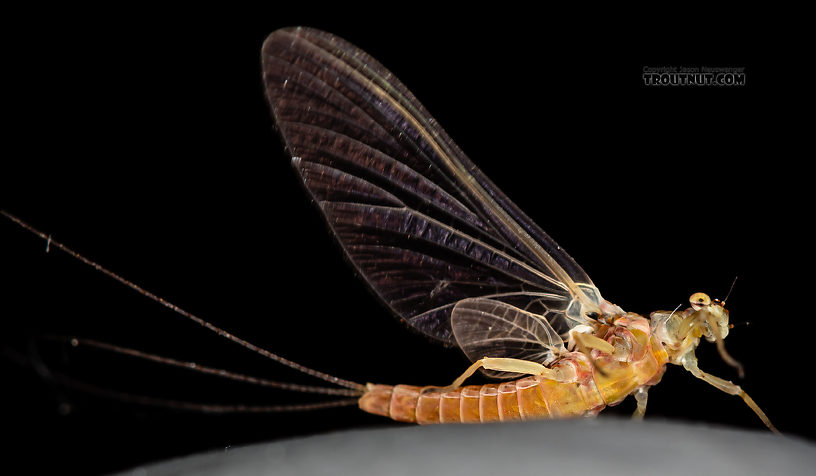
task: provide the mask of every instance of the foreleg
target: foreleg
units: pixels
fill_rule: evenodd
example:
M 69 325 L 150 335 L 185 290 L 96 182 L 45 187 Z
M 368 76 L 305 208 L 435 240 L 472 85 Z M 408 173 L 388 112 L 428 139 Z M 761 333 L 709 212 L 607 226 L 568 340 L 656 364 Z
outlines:
M 689 371 L 696 377 L 729 394 L 739 396 L 755 413 L 770 430 L 774 432 L 779 433 L 765 414 L 753 400 L 738 385 L 707 373 L 698 368 L 696 358 L 692 355 L 685 357 L 682 361 L 684 368 Z

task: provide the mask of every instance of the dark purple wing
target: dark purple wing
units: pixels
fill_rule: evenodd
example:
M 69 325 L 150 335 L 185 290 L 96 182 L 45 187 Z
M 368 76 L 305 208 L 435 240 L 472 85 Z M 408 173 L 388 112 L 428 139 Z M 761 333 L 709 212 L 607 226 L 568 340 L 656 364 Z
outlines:
M 599 312 L 600 294 L 580 267 L 476 168 L 414 97 L 389 71 L 361 50 L 329 33 L 303 28 L 278 29 L 265 40 L 262 57 L 266 93 L 274 118 L 294 165 L 352 263 L 390 309 L 414 329 L 450 345 L 454 342 L 449 316 L 458 300 L 485 296 L 545 316 L 559 333 L 583 321 L 585 312 Z

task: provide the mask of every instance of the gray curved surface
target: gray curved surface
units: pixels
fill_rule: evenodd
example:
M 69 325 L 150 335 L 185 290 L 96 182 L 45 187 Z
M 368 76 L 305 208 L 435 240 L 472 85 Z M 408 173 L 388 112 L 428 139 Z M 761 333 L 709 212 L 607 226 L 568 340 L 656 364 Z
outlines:
M 218 452 L 190 456 L 131 470 L 122 474 L 145 476 L 170 475 L 413 475 L 522 475 L 543 474 L 662 475 L 811 475 L 816 474 L 816 445 L 803 439 L 775 435 L 769 432 L 748 431 L 709 426 L 656 421 L 639 422 L 606 418 L 597 420 L 547 421 L 514 424 L 454 425 L 347 431 L 236 448 Z

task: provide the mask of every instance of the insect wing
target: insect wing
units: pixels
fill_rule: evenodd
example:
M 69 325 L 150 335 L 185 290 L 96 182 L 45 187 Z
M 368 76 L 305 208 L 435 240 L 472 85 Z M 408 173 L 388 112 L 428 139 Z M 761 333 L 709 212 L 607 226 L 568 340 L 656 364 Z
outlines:
M 457 344 L 472 362 L 484 357 L 507 357 L 547 364 L 553 359 L 555 354 L 565 350 L 563 341 L 544 316 L 525 311 L 500 301 L 482 298 L 464 299 L 456 304 L 451 316 L 451 323 Z M 517 374 L 483 370 L 487 375 L 497 378 L 507 378 Z
M 583 321 L 583 313 L 597 310 L 601 296 L 581 268 L 477 169 L 405 87 L 392 74 L 360 49 L 328 33 L 300 27 L 273 32 L 264 43 L 262 57 L 266 92 L 276 124 L 307 190 L 318 204 L 351 262 L 381 299 L 412 328 L 449 345 L 455 342 L 449 318 L 455 304 L 465 298 L 490 297 L 537 313 L 542 294 L 562 296 L 563 327 L 569 328 Z

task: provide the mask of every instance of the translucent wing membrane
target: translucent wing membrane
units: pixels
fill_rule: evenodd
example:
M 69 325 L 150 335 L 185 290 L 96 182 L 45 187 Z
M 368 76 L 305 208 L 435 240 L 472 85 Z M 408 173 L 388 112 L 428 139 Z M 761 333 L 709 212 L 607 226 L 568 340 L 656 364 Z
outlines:
M 600 295 L 581 268 L 477 169 L 405 87 L 389 71 L 356 47 L 327 33 L 303 28 L 276 30 L 265 42 L 262 55 L 266 92 L 276 124 L 307 190 L 317 203 L 351 262 L 387 306 L 412 328 L 446 344 L 455 344 L 450 318 L 456 303 L 466 298 L 485 297 L 554 318 L 559 333 L 585 320 L 585 312 L 599 312 Z
M 546 364 L 551 361 L 556 353 L 564 350 L 563 340 L 548 322 L 547 316 L 531 313 L 497 300 L 481 298 L 464 299 L 457 303 L 452 313 L 451 320 L 452 327 L 457 344 L 473 362 L 483 357 L 509 357 Z M 517 374 L 482 370 L 487 375 L 498 378 L 510 377 Z M 561 296 L 541 296 L 545 299 L 564 300 Z

